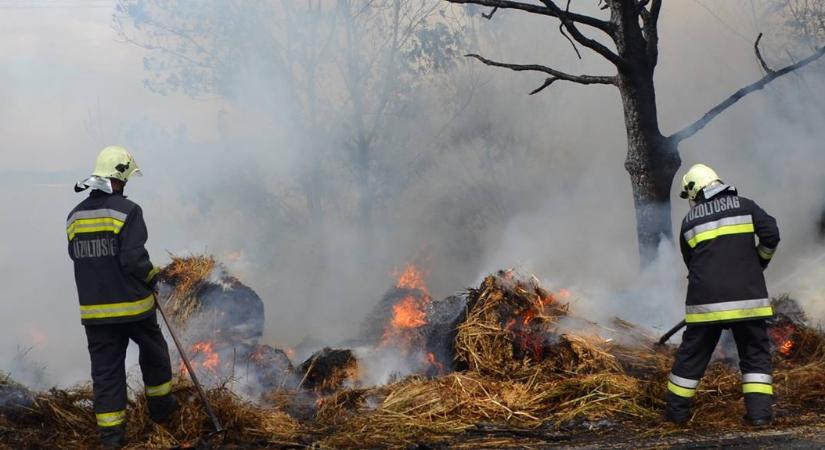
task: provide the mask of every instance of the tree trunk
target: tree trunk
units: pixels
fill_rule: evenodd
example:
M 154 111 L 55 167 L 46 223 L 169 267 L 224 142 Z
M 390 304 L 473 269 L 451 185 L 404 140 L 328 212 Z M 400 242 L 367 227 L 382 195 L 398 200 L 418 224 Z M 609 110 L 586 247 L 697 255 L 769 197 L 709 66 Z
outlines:
M 658 124 L 652 71 L 643 71 L 629 74 L 619 74 L 619 88 L 623 103 L 628 145 L 625 167 L 630 176 L 636 213 L 637 232 L 640 261 L 642 268 L 652 262 L 657 253 L 657 249 L 662 239 L 672 239 L 672 229 L 670 195 L 671 185 L 681 162 L 676 145 L 661 134 Z
M 661 134 L 658 121 L 654 81 L 654 73 L 658 57 L 656 48 L 650 48 L 641 28 L 637 1 L 618 1 L 611 3 L 611 20 L 617 27 L 613 39 L 619 54 L 626 63 L 619 67 L 618 86 L 622 98 L 628 145 L 625 167 L 630 176 L 636 214 L 638 244 L 641 266 L 645 267 L 653 261 L 657 254 L 658 245 L 664 239 L 672 240 L 670 189 L 675 175 L 681 164 L 676 144 Z
M 355 161 L 357 181 L 359 189 L 358 207 L 360 218 L 362 225 L 366 229 L 372 225 L 372 212 L 374 204 L 374 199 L 370 167 L 371 159 L 370 144 L 360 133 L 356 143 L 356 161 Z

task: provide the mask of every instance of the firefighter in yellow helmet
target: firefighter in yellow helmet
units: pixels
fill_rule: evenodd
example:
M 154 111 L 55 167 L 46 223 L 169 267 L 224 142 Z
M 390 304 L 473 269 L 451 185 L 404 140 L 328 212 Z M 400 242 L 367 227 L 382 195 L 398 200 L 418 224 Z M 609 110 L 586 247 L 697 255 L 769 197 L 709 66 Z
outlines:
M 763 274 L 780 241 L 776 220 L 759 207 L 754 201 L 740 196 L 735 188 L 724 183 L 713 169 L 703 164 L 696 164 L 689 169 L 682 179 L 682 197 L 690 200 L 691 208 L 682 222 L 679 239 L 682 255 L 689 271 L 686 301 L 686 328 L 668 382 L 666 418 L 677 423 L 689 421 L 692 400 L 723 329 L 731 329 L 738 350 L 746 410 L 745 420 L 756 426 L 769 424 L 772 419 L 772 365 L 766 321 L 773 313 Z
M 81 321 L 85 328 L 90 356 L 94 395 L 94 409 L 103 447 L 120 448 L 125 444 L 127 391 L 125 364 L 126 349 L 130 340 L 134 341 L 140 348 L 139 360 L 151 419 L 162 424 L 170 418 L 177 406 L 171 394 L 171 365 L 167 345 L 158 324 L 155 311 L 154 285 L 158 271 L 151 263 L 145 245 L 148 235 L 141 208 L 123 195 L 124 187 L 132 176 L 141 174 L 133 156 L 123 147 L 111 146 L 103 149 L 98 156 L 92 175 L 75 186 L 77 192 L 91 189 L 91 193 L 70 212 L 67 221 L 68 252 L 73 262 L 80 307 Z

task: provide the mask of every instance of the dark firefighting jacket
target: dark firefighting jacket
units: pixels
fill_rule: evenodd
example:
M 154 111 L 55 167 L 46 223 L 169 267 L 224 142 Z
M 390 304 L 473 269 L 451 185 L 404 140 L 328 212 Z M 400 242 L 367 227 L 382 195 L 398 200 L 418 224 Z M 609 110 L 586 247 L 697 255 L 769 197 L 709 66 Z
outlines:
M 68 252 L 74 264 L 74 271 L 80 306 L 81 320 L 83 325 L 137 321 L 154 314 L 155 300 L 151 283 L 159 270 L 151 264 L 145 245 L 148 235 L 141 208 L 120 194 L 109 194 L 94 189 L 90 195 L 72 210 L 67 219 Z
M 683 257 L 689 271 L 686 301 L 686 320 L 687 324 L 696 323 L 727 322 L 771 317 L 773 313 L 764 278 L 763 271 L 771 259 L 780 240 L 776 220 L 769 215 L 752 200 L 739 196 L 734 188 L 726 185 L 719 185 L 705 192 L 683 220 L 680 235 L 680 245 Z

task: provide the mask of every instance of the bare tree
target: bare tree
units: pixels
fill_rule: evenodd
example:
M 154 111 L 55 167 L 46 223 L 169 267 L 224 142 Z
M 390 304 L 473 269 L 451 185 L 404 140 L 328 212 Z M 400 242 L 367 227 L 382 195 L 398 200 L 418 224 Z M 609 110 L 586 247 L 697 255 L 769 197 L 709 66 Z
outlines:
M 579 75 L 567 73 L 548 66 L 537 64 L 516 64 L 494 61 L 477 54 L 466 55 L 487 65 L 517 71 L 529 71 L 546 74 L 546 80 L 529 94 L 536 94 L 560 80 L 585 85 L 611 85 L 617 87 L 622 100 L 627 138 L 627 152 L 625 167 L 630 176 L 636 213 L 637 231 L 641 263 L 645 265 L 655 257 L 657 247 L 662 238 L 672 238 L 670 190 L 675 175 L 681 164 L 678 147 L 681 142 L 697 133 L 721 113 L 748 94 L 761 89 L 773 80 L 808 64 L 825 54 L 825 47 L 820 48 L 808 57 L 781 69 L 773 70 L 764 61 L 759 52 L 759 37 L 754 46 L 756 55 L 765 71 L 764 77 L 737 91 L 688 126 L 668 136 L 661 132 L 658 121 L 654 74 L 659 54 L 659 19 L 663 4 L 663 0 L 600 0 L 599 5 L 610 17 L 602 18 L 570 11 L 571 0 L 562 6 L 551 0 L 541 0 L 540 4 L 506 0 L 446 0 L 452 3 L 473 4 L 491 8 L 484 17 L 492 20 L 499 9 L 512 10 L 549 17 L 558 22 L 561 34 L 570 42 L 577 54 L 580 46 L 598 54 L 616 68 L 617 73 L 606 75 Z M 602 42 L 606 40 L 612 43 L 612 48 Z

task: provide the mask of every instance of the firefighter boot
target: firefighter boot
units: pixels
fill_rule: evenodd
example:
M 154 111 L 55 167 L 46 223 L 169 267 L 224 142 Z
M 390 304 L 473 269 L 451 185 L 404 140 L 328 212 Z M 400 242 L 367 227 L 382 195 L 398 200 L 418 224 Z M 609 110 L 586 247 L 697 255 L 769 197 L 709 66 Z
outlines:
M 103 448 L 108 450 L 113 449 L 120 449 L 126 444 L 126 423 L 117 425 L 105 427 L 99 427 L 101 445 Z
M 179 406 L 175 398 L 170 394 L 158 397 L 147 397 L 148 406 L 150 419 L 157 424 L 165 425 L 169 423 L 174 414 L 179 408 Z
M 691 416 L 691 399 L 680 396 L 668 391 L 666 398 L 665 418 L 666 420 L 675 424 L 683 424 L 688 422 Z
M 755 427 L 770 425 L 773 418 L 772 408 L 773 396 L 771 395 L 759 393 L 747 393 L 744 395 L 747 413 L 745 417 L 746 422 Z

